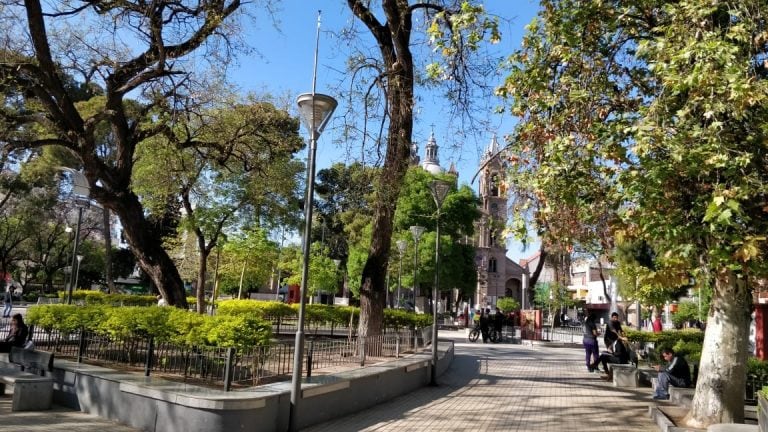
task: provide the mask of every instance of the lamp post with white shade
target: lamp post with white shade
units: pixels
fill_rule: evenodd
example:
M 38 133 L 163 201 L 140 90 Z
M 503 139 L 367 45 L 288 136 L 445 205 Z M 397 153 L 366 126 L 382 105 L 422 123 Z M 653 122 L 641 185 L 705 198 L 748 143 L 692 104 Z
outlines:
M 437 208 L 436 222 L 435 261 L 435 274 L 433 292 L 433 311 L 432 346 L 432 363 L 430 381 L 430 385 L 437 385 L 436 377 L 437 359 L 437 348 L 438 326 L 437 320 L 438 312 L 439 278 L 440 236 L 440 220 L 441 208 L 446 197 L 451 187 L 450 183 L 439 180 L 435 180 L 430 183 L 429 187 Z
M 302 273 L 299 297 L 299 304 L 298 319 L 294 351 L 289 429 L 296 430 L 297 426 L 297 410 L 301 389 L 301 380 L 304 340 L 305 300 L 307 291 L 311 240 L 311 228 L 312 224 L 315 166 L 317 141 L 337 105 L 337 101 L 329 95 L 319 94 L 314 93 L 306 93 L 299 96 L 297 102 L 301 118 L 310 134 L 310 141 L 307 172 L 307 183 L 304 203 L 305 217 L 304 235 L 302 240 L 303 254 Z
M 397 308 L 400 308 L 401 304 L 401 288 L 402 266 L 402 259 L 407 247 L 407 241 L 401 239 L 396 242 L 398 248 L 399 254 L 399 270 L 398 275 L 397 302 Z
M 415 243 L 414 263 L 413 278 L 413 290 L 412 292 L 414 309 L 415 309 L 417 293 L 417 280 L 416 282 L 419 260 L 419 242 L 421 237 L 426 229 L 422 226 L 412 226 L 409 228 Z

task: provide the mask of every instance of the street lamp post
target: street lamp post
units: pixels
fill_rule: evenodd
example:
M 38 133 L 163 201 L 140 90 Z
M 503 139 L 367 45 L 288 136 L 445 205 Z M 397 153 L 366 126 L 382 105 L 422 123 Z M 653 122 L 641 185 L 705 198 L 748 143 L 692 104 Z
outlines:
M 77 267 L 75 273 L 74 284 L 77 285 L 79 278 L 79 274 L 81 263 L 84 257 L 83 255 L 77 255 L 76 257 L 77 263 Z M 70 289 L 70 298 L 69 300 L 71 304 L 71 295 L 72 291 Z
M 415 311 L 417 292 L 417 282 L 416 282 L 419 260 L 419 242 L 421 237 L 426 229 L 422 226 L 412 226 L 409 228 L 415 243 L 414 263 L 413 278 L 413 288 L 412 292 L 414 309 Z
M 77 283 L 77 277 L 75 269 L 76 262 L 78 265 L 77 270 L 79 270 L 78 253 L 79 244 L 81 227 L 82 223 L 83 207 L 82 205 L 77 205 L 78 211 L 77 223 L 75 233 L 74 242 L 70 272 L 70 279 L 67 294 L 67 305 L 72 303 L 73 286 Z
M 437 349 L 438 325 L 437 321 L 438 309 L 439 277 L 439 263 L 440 241 L 440 215 L 442 205 L 451 185 L 446 181 L 435 180 L 430 183 L 429 187 L 437 208 L 436 221 L 435 274 L 433 292 L 433 317 L 432 340 L 432 364 L 430 385 L 437 385 L 436 377 L 437 359 Z
M 289 429 L 298 430 L 297 417 L 297 408 L 300 395 L 304 338 L 305 298 L 307 291 L 310 251 L 315 169 L 316 151 L 317 141 L 337 105 L 337 101 L 330 96 L 313 92 L 300 95 L 297 99 L 300 115 L 310 135 L 310 145 L 308 151 L 307 186 L 304 204 L 305 216 L 305 224 L 302 242 L 303 250 L 303 257 L 297 330 L 295 336 Z
M 402 259 L 407 247 L 407 241 L 401 239 L 396 242 L 398 248 L 399 254 L 399 270 L 398 275 L 397 302 L 397 308 L 400 309 L 401 295 L 401 287 L 402 265 Z
M 67 304 L 72 304 L 72 299 L 73 286 L 76 282 L 75 266 L 78 251 L 83 212 L 83 208 L 90 205 L 89 197 L 90 195 L 90 187 L 87 179 L 83 173 L 74 169 L 67 167 L 56 167 L 60 170 L 70 174 L 72 181 L 72 195 L 74 195 L 75 203 L 78 209 L 78 215 L 70 271 L 70 276 L 69 285 L 67 293 Z

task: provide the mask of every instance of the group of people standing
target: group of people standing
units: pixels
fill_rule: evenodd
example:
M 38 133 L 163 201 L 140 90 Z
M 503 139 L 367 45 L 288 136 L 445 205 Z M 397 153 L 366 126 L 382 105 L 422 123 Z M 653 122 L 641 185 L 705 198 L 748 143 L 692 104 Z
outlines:
M 482 337 L 483 343 L 487 343 L 490 338 L 490 331 L 492 327 L 500 338 L 502 332 L 504 320 L 504 316 L 499 307 L 496 307 L 494 316 L 490 314 L 490 308 L 481 309 L 478 323 Z
M 608 368 L 608 363 L 627 364 L 630 359 L 629 349 L 619 319 L 618 313 L 612 312 L 610 321 L 607 324 L 603 333 L 603 342 L 608 350 L 600 354 L 599 350 L 598 337 L 599 333 L 597 327 L 596 318 L 594 313 L 590 313 L 587 317 L 583 326 L 584 334 L 583 340 L 586 356 L 586 363 L 588 371 L 592 373 L 599 372 L 599 367 L 601 363 L 603 367 L 603 371 L 606 375 L 607 379 L 612 379 L 611 372 Z
M 600 372 L 599 367 L 601 363 L 607 380 L 612 380 L 612 372 L 608 367 L 608 363 L 621 364 L 627 364 L 630 360 L 630 350 L 619 319 L 618 313 L 612 312 L 610 321 L 606 325 L 603 337 L 603 341 L 608 351 L 599 354 L 598 337 L 599 333 L 594 312 L 588 315 L 583 325 L 583 343 L 585 350 L 587 370 L 591 373 Z M 669 348 L 665 348 L 660 351 L 667 366 L 658 365 L 654 368 L 658 371 L 657 382 L 653 399 L 660 400 L 669 399 L 668 389 L 670 384 L 679 387 L 688 387 L 691 383 L 690 369 L 685 359 Z

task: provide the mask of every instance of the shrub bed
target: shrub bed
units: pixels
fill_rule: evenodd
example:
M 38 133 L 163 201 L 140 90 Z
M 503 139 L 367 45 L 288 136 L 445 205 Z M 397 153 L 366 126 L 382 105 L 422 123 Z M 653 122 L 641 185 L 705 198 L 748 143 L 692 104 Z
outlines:
M 72 334 L 81 329 L 116 339 L 124 339 L 132 337 L 152 337 L 159 342 L 168 342 L 188 346 L 203 346 L 234 347 L 239 349 L 268 344 L 271 339 L 271 324 L 257 316 L 239 315 L 229 315 L 209 316 L 183 310 L 177 308 L 152 306 L 148 307 L 115 307 L 104 305 L 93 305 L 81 306 L 57 304 L 32 306 L 27 313 L 27 321 L 35 326 L 48 332 L 56 331 L 66 334 Z

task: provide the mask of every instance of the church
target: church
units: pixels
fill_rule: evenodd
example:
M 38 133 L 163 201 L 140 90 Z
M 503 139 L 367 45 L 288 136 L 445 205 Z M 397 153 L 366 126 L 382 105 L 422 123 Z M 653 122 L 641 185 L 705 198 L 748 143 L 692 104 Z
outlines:
M 507 257 L 507 248 L 505 230 L 508 217 L 507 176 L 506 163 L 495 134 L 481 157 L 479 168 L 479 184 L 477 192 L 481 202 L 479 210 L 482 216 L 475 224 L 475 237 L 471 241 L 475 248 L 475 261 L 477 268 L 477 285 L 471 307 L 495 307 L 496 301 L 502 297 L 510 297 L 516 299 L 525 309 L 524 299 L 527 295 L 529 271 Z M 437 142 L 432 131 L 425 147 L 425 156 L 423 161 L 419 161 L 417 144 L 413 144 L 411 149 L 412 163 L 421 167 L 432 174 L 439 174 L 445 172 L 439 163 Z M 458 177 L 455 165 L 451 164 L 448 173 Z

